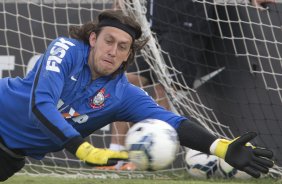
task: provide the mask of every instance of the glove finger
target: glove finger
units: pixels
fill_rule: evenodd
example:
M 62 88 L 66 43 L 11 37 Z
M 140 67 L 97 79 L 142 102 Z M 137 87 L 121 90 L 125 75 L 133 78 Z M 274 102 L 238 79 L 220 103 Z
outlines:
M 270 158 L 270 160 L 273 156 L 273 152 L 270 150 L 262 148 L 255 148 L 254 150 L 253 148 L 253 153 L 257 156 L 262 156 L 263 157 Z
M 124 151 L 112 151 L 109 157 L 109 159 L 116 159 L 123 160 L 128 159 L 128 152 Z
M 253 161 L 250 165 L 251 167 L 260 172 L 264 173 L 268 173 L 269 169 L 266 167 L 258 164 L 254 162 Z
M 272 160 L 268 160 L 268 159 L 261 157 L 254 157 L 254 161 L 260 165 L 265 167 L 269 168 L 273 167 L 274 163 Z
M 105 164 L 96 164 L 89 162 L 85 161 L 85 162 L 87 165 L 95 167 L 96 165 L 96 167 L 99 166 L 97 167 L 102 166 L 112 166 L 117 164 L 119 160 L 120 162 L 121 160 L 125 161 L 129 161 L 126 159 L 108 159 L 107 163 Z
M 127 160 L 128 158 L 128 152 L 124 151 L 112 151 L 110 155 L 106 164 L 108 166 L 115 165 L 119 162 L 117 161 L 123 160 Z
M 257 171 L 251 167 L 246 167 L 242 170 L 244 171 L 248 174 L 256 178 L 259 178 L 260 176 L 260 172 Z
M 108 159 L 106 166 L 110 166 L 115 165 L 120 161 L 123 160 L 124 161 L 128 161 L 125 159 Z
M 108 159 L 107 164 L 105 165 L 109 166 L 116 165 L 118 163 L 119 159 Z
M 243 146 L 251 140 L 257 136 L 258 135 L 254 132 L 249 132 L 245 134 L 244 134 L 237 139 L 231 144 L 236 145 L 238 145 Z

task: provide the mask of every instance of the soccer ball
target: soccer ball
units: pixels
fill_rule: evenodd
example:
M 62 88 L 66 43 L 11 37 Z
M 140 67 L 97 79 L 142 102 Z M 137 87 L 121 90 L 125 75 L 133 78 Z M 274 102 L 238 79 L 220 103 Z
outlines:
M 154 119 L 147 119 L 137 123 L 130 128 L 128 132 L 125 140 L 125 144 L 126 148 L 129 152 L 129 158 L 131 162 L 133 162 L 138 170 L 158 170 L 166 168 L 173 162 L 175 158 L 178 151 L 179 145 L 178 137 L 176 131 L 172 126 L 165 122 L 160 120 Z
M 213 155 L 209 155 L 192 149 L 188 149 L 186 153 L 185 160 L 188 167 L 188 172 L 192 177 L 201 178 L 209 178 L 215 175 L 218 165 L 217 166 L 218 161 L 218 157 L 217 157 Z
M 218 161 L 218 168 L 219 174 L 225 178 L 231 178 L 235 176 L 238 172 L 239 171 L 224 161 L 223 159 L 219 158 Z
M 244 172 L 236 169 L 227 163 L 222 159 L 220 158 L 218 161 L 218 171 L 219 175 L 224 177 L 225 178 L 233 178 L 244 179 L 248 179 L 252 178 L 251 176 Z

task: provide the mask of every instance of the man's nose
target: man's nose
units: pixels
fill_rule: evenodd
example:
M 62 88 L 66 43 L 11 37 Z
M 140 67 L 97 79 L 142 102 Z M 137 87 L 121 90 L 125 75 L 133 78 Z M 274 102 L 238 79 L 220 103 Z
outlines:
M 109 53 L 112 57 L 116 56 L 117 52 L 117 44 L 112 44 L 114 45 L 111 45 L 109 52 Z

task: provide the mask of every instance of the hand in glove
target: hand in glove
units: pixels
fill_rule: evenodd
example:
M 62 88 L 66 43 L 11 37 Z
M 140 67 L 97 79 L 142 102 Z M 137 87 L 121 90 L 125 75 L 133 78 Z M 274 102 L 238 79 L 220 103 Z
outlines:
M 108 166 L 118 164 L 116 163 L 120 160 L 124 160 L 128 159 L 128 153 L 125 151 L 113 151 L 108 149 L 104 149 L 96 148 L 87 142 L 83 142 L 78 148 L 75 154 L 79 159 L 90 165 L 95 166 L 103 166 L 107 165 Z
M 223 159 L 232 166 L 247 173 L 256 178 L 260 177 L 260 173 L 268 173 L 269 169 L 275 164 L 271 159 L 273 155 L 272 151 L 262 148 L 255 147 L 248 143 L 251 140 L 256 137 L 256 133 L 252 132 L 249 132 L 231 141 L 224 139 L 218 139 L 212 144 L 210 149 L 211 153 Z

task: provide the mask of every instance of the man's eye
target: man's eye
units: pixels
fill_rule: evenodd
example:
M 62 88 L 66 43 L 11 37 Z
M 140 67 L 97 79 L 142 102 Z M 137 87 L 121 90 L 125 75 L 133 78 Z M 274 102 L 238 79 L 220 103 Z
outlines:
M 106 39 L 105 42 L 109 44 L 113 42 L 112 40 Z
M 127 46 L 121 45 L 119 46 L 121 50 L 127 50 L 129 48 Z

